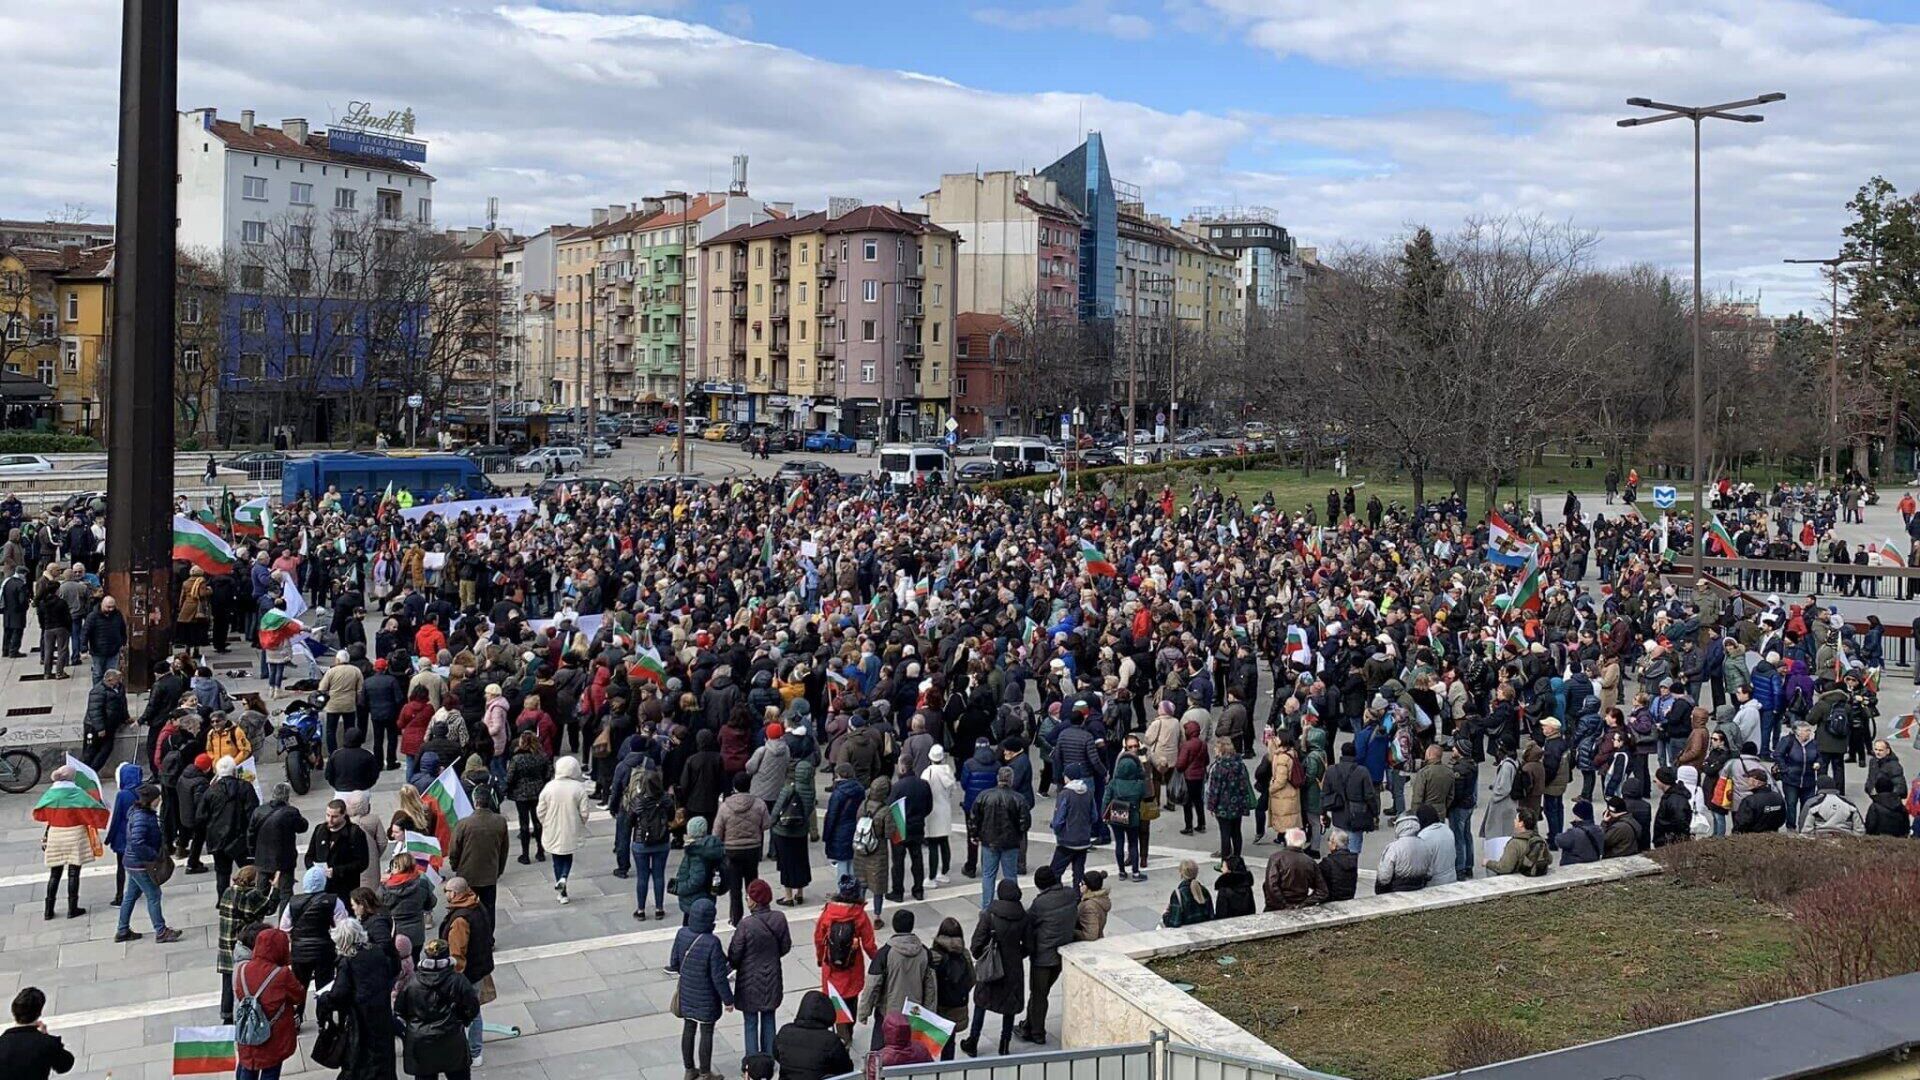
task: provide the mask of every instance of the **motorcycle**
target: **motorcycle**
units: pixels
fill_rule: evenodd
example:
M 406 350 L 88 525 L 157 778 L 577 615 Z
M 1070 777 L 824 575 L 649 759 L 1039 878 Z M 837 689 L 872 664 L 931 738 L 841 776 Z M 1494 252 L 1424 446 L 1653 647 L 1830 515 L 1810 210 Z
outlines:
M 320 703 L 317 696 L 295 700 L 286 707 L 276 731 L 278 742 L 283 755 L 287 782 L 296 794 L 304 795 L 310 790 L 313 772 L 323 767 L 322 718 Z

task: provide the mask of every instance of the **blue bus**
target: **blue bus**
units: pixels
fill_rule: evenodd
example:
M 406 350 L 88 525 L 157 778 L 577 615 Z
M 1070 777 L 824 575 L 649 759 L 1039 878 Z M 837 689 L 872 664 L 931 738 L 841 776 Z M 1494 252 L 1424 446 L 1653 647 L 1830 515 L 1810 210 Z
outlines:
M 291 503 L 305 493 L 318 497 L 331 486 L 346 496 L 358 488 L 378 496 L 391 484 L 395 491 L 410 490 L 416 503 L 431 502 L 449 486 L 466 499 L 491 497 L 497 490 L 485 476 L 478 462 L 463 456 L 449 454 L 396 456 L 371 453 L 324 453 L 302 460 L 287 461 L 282 476 L 282 502 Z

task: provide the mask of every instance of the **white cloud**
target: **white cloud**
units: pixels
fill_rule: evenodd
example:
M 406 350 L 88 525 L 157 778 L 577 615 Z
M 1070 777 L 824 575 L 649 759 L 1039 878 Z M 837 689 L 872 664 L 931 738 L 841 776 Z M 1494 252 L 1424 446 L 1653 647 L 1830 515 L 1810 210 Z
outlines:
M 1920 90 L 1908 76 L 1920 29 L 1863 22 L 1799 0 L 1713 0 L 1664 7 L 1645 0 L 1594 5 L 1577 20 L 1530 4 L 1349 0 L 1335 8 L 1302 0 L 1180 0 L 1190 21 L 1201 4 L 1220 33 L 1258 42 L 1281 64 L 1296 57 L 1361 73 L 1484 86 L 1509 103 L 1496 113 L 1408 104 L 1358 115 L 1288 111 L 1285 103 L 1221 101 L 1219 111 L 1175 113 L 1095 95 L 985 92 L 950 81 L 965 68 L 925 75 L 833 63 L 722 30 L 671 18 L 675 3 L 570 0 L 569 9 L 467 6 L 471 0 L 335 0 L 322 20 L 301 9 L 235 0 L 183 4 L 181 104 L 324 122 L 353 98 L 416 109 L 438 183 L 435 211 L 447 226 L 480 221 L 487 196 L 500 196 L 505 220 L 524 230 L 586 217 L 590 208 L 671 188 L 723 186 L 732 153 L 749 153 L 754 193 L 817 208 L 832 194 L 911 203 L 945 171 L 1042 166 L 1073 146 L 1082 127 L 1103 130 L 1115 174 L 1144 185 L 1152 208 L 1175 215 L 1198 203 L 1271 204 L 1305 244 L 1379 240 L 1417 221 L 1448 228 L 1467 213 L 1538 212 L 1602 231 L 1602 259 L 1690 266 L 1690 149 L 1683 125 L 1617 130 L 1628 95 L 1707 101 L 1781 88 L 1791 95 L 1761 125 L 1708 128 L 1706 250 L 1710 284 L 1762 295 L 1770 310 L 1824 302 L 1816 275 L 1776 260 L 1832 252 L 1853 190 L 1878 171 L 1907 191 L 1920 186 Z M 25 44 L 9 51 L 9 109 L 0 112 L 0 216 L 34 216 L 77 201 L 106 217 L 113 206 L 119 4 L 114 0 L 0 1 L 0 40 Z M 1111 5 L 1076 3 L 1060 10 L 1116 14 Z
M 1075 0 L 1075 2 L 1056 7 L 990 8 L 975 9 L 972 13 L 974 20 L 990 25 L 1021 31 L 1048 30 L 1075 30 L 1105 35 L 1126 40 L 1145 40 L 1154 34 L 1154 26 L 1150 20 L 1142 16 L 1113 10 L 1112 0 Z

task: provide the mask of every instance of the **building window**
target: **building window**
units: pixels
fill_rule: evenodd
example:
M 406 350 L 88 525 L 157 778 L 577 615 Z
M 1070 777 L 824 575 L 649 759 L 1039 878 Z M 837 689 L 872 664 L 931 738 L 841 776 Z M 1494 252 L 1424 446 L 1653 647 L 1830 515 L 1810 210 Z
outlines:
M 351 314 L 341 311 L 336 311 L 332 313 L 330 321 L 332 334 L 337 336 L 349 334 L 351 330 Z
M 968 375 L 961 374 L 955 376 L 955 392 L 958 397 L 967 397 L 969 390 Z
M 807 340 L 807 324 L 805 320 L 797 320 L 796 323 L 798 332 L 797 336 L 799 340 L 803 341 Z
M 865 342 L 872 342 L 877 341 L 877 320 L 868 319 L 861 322 L 861 340 Z
M 797 283 L 797 299 L 799 304 L 804 307 L 808 302 L 808 285 L 804 280 Z
M 44 355 L 38 359 L 36 366 L 36 375 L 39 381 L 50 387 L 56 385 L 55 366 L 52 358 Z
M 970 338 L 963 337 L 955 342 L 956 352 L 956 357 L 960 359 L 968 358 L 970 353 Z
M 402 196 L 400 192 L 389 190 L 379 190 L 377 194 L 377 216 L 383 220 L 396 221 L 402 219 Z
M 932 306 L 940 306 L 942 303 L 942 284 L 936 283 L 931 286 L 931 294 L 930 301 Z
M 238 376 L 243 379 L 259 379 L 264 377 L 264 358 L 262 353 L 254 352 L 250 353 L 241 353 L 238 359 L 237 370 Z
M 15 342 L 24 341 L 25 335 L 24 324 L 16 317 L 8 320 L 5 327 L 5 340 Z
M 937 345 L 941 343 L 941 322 L 935 321 L 930 324 L 931 334 L 931 343 Z
M 354 189 L 346 188 L 341 188 L 335 190 L 334 210 L 351 212 L 355 210 L 357 193 Z
M 248 244 L 263 244 L 266 239 L 266 224 L 261 221 L 243 221 L 242 226 L 242 242 Z
M 756 283 L 753 287 L 753 301 L 756 305 L 763 302 L 764 292 L 764 287 L 762 283 Z
M 419 222 L 424 224 L 431 222 L 432 215 L 431 211 L 432 207 L 431 200 L 427 198 L 420 198 L 417 202 L 417 217 Z
M 878 255 L 878 242 L 874 239 L 867 239 L 863 241 L 863 259 L 868 262 L 872 262 L 877 261 Z
M 70 291 L 67 295 L 65 317 L 67 322 L 77 322 L 79 318 L 79 297 L 77 292 Z
M 336 293 L 342 294 L 350 292 L 354 286 L 354 275 L 351 271 L 337 270 L 331 274 L 331 286 Z
M 69 339 L 62 342 L 62 368 L 69 373 L 77 373 L 79 368 L 79 361 L 80 349 L 78 340 Z
M 352 230 L 335 228 L 332 232 L 332 246 L 335 251 L 343 252 L 355 250 L 356 245 L 355 234 Z
M 196 325 L 200 323 L 203 316 L 201 297 L 190 295 L 181 299 L 180 305 L 181 313 L 181 322 L 186 325 Z
M 352 378 L 355 373 L 355 360 L 351 354 L 343 354 L 335 357 L 331 363 L 331 374 L 337 378 Z
M 872 363 L 866 363 L 861 366 L 862 376 L 861 382 L 868 384 L 873 384 L 876 380 L 876 365 Z
M 312 311 L 301 311 L 294 313 L 292 323 L 292 332 L 297 335 L 308 335 L 313 332 L 314 324 L 314 319 Z
M 802 241 L 798 246 L 797 262 L 803 265 L 809 264 L 810 243 Z
M 313 202 L 313 184 L 295 182 L 290 184 L 289 201 L 291 205 L 300 206 L 311 206 Z
M 935 244 L 932 247 L 933 258 L 932 261 L 934 267 L 938 268 L 943 265 L 943 245 Z
M 50 311 L 40 313 L 37 319 L 38 333 L 39 338 L 44 339 L 50 338 L 54 335 L 56 328 L 56 320 L 54 314 Z M 16 321 L 9 329 L 9 336 L 17 340 L 16 333 L 19 325 Z
M 863 280 L 863 301 L 870 303 L 877 302 L 879 298 L 879 281 L 871 279 Z
M 290 292 L 296 295 L 303 295 L 312 291 L 312 270 L 302 268 L 287 271 L 287 285 Z
M 290 245 L 297 250 L 309 250 L 312 245 L 312 227 L 307 225 L 290 225 L 288 231 Z
M 754 264 L 755 268 L 763 268 L 764 264 L 765 248 L 757 245 L 754 249 Z
M 189 376 L 196 375 L 201 371 L 202 355 L 200 348 L 189 346 L 181 350 L 179 362 L 179 369 L 181 373 Z
M 251 309 L 243 312 L 241 318 L 243 332 L 251 334 L 261 334 L 265 332 L 265 315 L 263 311 L 258 309 Z
M 242 195 L 243 199 L 255 201 L 264 201 L 268 198 L 267 187 L 267 179 L 263 177 L 245 176 L 243 180 L 243 186 Z

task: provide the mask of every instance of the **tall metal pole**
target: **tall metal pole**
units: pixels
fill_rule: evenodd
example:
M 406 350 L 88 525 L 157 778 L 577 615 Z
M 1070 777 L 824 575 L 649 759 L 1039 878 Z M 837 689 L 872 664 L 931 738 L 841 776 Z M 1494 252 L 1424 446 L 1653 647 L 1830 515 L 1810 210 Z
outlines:
M 1693 531 L 1694 581 L 1694 597 L 1697 604 L 1703 595 L 1705 570 L 1704 566 L 1709 510 L 1704 498 L 1703 426 L 1702 324 L 1704 319 L 1702 265 L 1701 118 L 1697 114 L 1692 118 L 1694 149 L 1693 261 L 1694 289 L 1694 312 L 1692 340 L 1693 466 L 1694 527 Z
M 119 225 L 114 276 L 112 363 L 109 370 L 106 585 L 125 616 L 130 637 L 123 669 L 132 690 L 149 688 L 155 663 L 170 655 L 172 625 L 171 519 L 174 488 L 174 346 L 178 0 L 124 0 L 116 218 Z
M 675 400 L 676 428 L 676 443 L 675 456 L 678 472 L 686 472 L 685 441 L 688 350 L 688 314 L 692 307 L 690 295 L 701 295 L 696 292 L 690 294 L 688 287 L 691 243 L 690 230 L 691 195 L 684 197 L 681 240 L 682 252 L 682 284 L 678 378 L 678 388 Z
M 491 281 L 488 294 L 491 310 L 491 342 L 488 405 L 489 446 L 498 446 L 498 400 L 500 355 L 499 340 L 502 327 L 501 318 L 502 297 L 496 271 L 496 277 Z
M 1837 259 L 1830 271 L 1830 344 L 1828 437 L 1831 441 L 1838 429 L 1838 406 L 1837 393 L 1840 350 L 1837 301 L 1839 264 Z M 1839 450 L 1836 442 L 1834 448 L 1834 475 L 1838 473 Z
M 592 455 L 594 442 L 597 438 L 597 394 L 599 379 L 598 357 L 595 353 L 594 299 L 596 286 L 594 269 L 588 269 L 585 307 L 586 315 L 586 347 L 589 357 L 587 364 L 587 402 L 586 431 L 584 437 L 585 464 L 590 466 L 593 460 Z
M 1139 351 L 1138 311 L 1138 283 L 1137 274 L 1130 282 L 1130 329 L 1133 339 L 1129 353 L 1128 376 L 1128 395 L 1126 425 L 1126 447 L 1124 464 L 1132 466 L 1135 441 L 1137 364 Z

